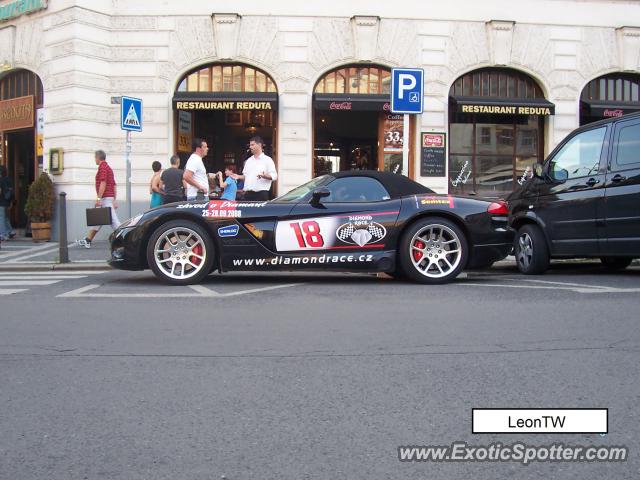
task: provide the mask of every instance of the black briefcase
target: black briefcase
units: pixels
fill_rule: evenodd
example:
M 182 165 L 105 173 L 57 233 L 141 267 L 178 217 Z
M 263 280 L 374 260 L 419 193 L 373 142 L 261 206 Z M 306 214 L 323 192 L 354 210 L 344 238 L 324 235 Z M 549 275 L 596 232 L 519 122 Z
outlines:
M 87 226 L 111 225 L 112 221 L 111 218 L 111 208 L 107 207 L 101 207 L 97 208 L 90 208 L 86 209 L 86 214 Z

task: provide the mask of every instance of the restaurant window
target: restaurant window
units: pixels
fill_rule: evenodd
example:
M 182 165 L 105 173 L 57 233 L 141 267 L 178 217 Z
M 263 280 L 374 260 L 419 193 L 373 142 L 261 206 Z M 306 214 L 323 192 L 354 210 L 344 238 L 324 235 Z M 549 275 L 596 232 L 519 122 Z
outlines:
M 450 193 L 478 195 L 492 197 L 504 197 L 516 187 L 532 164 L 542 161 L 544 140 L 544 124 L 546 116 L 553 114 L 555 106 L 546 100 L 541 88 L 534 79 L 521 72 L 505 68 L 487 68 L 471 72 L 458 78 L 451 87 L 449 101 L 449 189 Z

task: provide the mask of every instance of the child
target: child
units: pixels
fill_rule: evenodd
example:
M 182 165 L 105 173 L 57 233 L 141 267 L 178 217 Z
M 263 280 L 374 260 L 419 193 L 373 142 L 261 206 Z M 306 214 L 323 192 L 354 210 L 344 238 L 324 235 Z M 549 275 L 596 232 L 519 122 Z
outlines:
M 226 180 L 223 180 L 221 171 L 217 173 L 220 186 L 224 189 L 224 194 L 219 198 L 226 200 L 235 200 L 237 191 L 237 183 L 235 179 L 230 176 L 236 173 L 236 169 L 235 165 L 228 165 L 225 169 Z

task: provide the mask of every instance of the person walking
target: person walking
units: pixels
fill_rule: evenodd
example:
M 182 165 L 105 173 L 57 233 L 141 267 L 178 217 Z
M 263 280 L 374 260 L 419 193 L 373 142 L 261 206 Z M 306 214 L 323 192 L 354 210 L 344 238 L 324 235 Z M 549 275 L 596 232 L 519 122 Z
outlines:
M 194 138 L 192 145 L 193 152 L 189 158 L 186 164 L 183 178 L 187 184 L 186 195 L 188 201 L 196 200 L 199 194 L 207 198 L 209 189 L 208 180 L 206 169 L 203 163 L 202 158 L 206 156 L 208 149 L 207 142 L 199 138 Z
M 0 166 L 0 241 L 5 241 L 3 240 L 14 238 L 16 234 L 10 223 L 9 213 L 9 209 L 14 199 L 14 191 L 12 183 L 8 177 L 7 168 L 4 166 Z
M 154 208 L 163 204 L 163 193 L 161 187 L 161 182 L 162 166 L 159 161 L 153 161 L 152 166 L 153 174 L 150 181 L 150 193 L 151 195 L 150 208 Z
M 161 175 L 161 181 L 164 188 L 164 192 L 163 203 L 166 204 L 176 202 L 184 201 L 184 191 L 186 183 L 183 179 L 184 171 L 179 168 L 180 164 L 180 159 L 177 155 L 173 155 L 170 159 L 170 168 L 163 171 Z
M 224 190 L 224 191 L 220 198 L 225 200 L 229 200 L 236 201 L 237 185 L 236 180 L 232 176 L 236 173 L 236 169 L 235 165 L 228 165 L 225 169 L 226 180 L 223 179 L 222 172 L 217 173 L 219 184 Z
M 244 200 L 251 201 L 264 201 L 269 200 L 269 193 L 272 182 L 277 179 L 277 173 L 273 160 L 263 152 L 264 142 L 260 136 L 255 136 L 250 139 L 249 146 L 250 150 L 253 155 L 246 160 L 243 170 L 242 175 L 232 175 L 233 180 L 244 180 Z
M 111 225 L 114 230 L 117 229 L 121 222 L 119 220 L 116 213 L 118 206 L 116 199 L 117 195 L 117 188 L 113 171 L 106 161 L 106 153 L 100 149 L 95 152 L 95 162 L 98 168 L 95 178 L 96 197 L 95 207 L 108 207 L 111 211 Z M 84 239 L 77 241 L 77 244 L 86 248 L 91 248 L 91 243 L 102 226 L 96 226 L 89 230 L 88 234 Z

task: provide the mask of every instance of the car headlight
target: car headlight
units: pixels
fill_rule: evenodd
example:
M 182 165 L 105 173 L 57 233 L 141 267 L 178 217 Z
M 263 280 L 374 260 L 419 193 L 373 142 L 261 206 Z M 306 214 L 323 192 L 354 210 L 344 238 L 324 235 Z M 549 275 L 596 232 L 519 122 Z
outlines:
M 141 213 L 127 220 L 120 225 L 120 228 L 127 228 L 131 227 L 136 226 L 138 222 L 139 222 L 143 215 L 142 213 Z

